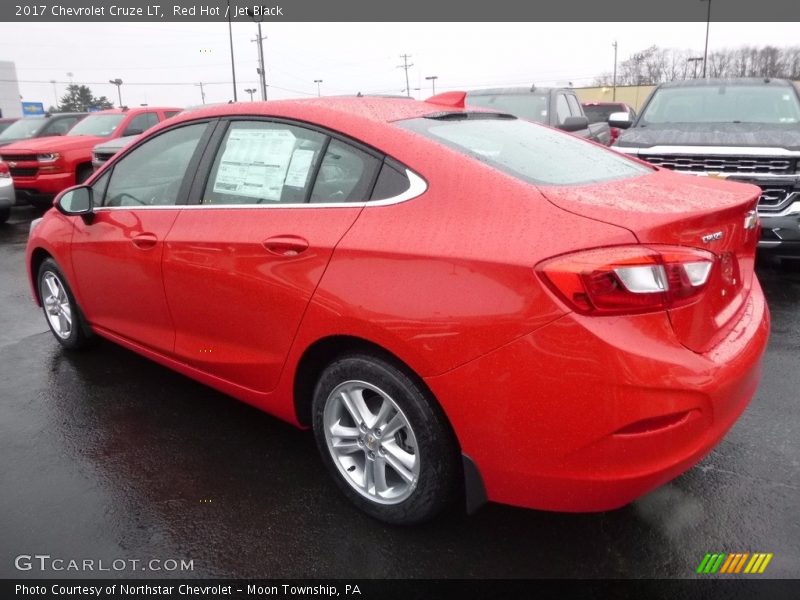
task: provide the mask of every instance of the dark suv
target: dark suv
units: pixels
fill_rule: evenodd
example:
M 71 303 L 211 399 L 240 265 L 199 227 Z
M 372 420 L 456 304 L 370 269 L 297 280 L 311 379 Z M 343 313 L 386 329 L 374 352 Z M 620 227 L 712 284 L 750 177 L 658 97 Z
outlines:
M 85 117 L 88 113 L 56 113 L 38 117 L 26 117 L 15 121 L 0 133 L 0 146 L 4 146 L 18 141 L 49 136 L 58 136 L 66 134 L 76 123 Z

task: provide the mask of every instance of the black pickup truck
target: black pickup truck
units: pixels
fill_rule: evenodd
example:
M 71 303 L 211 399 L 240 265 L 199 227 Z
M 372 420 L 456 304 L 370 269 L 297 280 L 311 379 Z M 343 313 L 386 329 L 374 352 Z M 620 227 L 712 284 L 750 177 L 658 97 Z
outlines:
M 488 108 L 511 114 L 520 118 L 541 123 L 606 145 L 611 143 L 610 126 L 606 123 L 590 124 L 574 91 L 568 88 L 539 88 L 532 86 L 528 88 L 499 88 L 478 90 L 467 92 L 466 105 Z
M 628 121 L 622 112 L 609 117 L 610 126 L 625 129 L 612 148 L 662 167 L 695 175 L 716 177 L 756 184 L 763 190 L 757 208 L 762 227 L 759 251 L 780 258 L 800 258 L 800 96 L 794 84 L 786 80 L 741 78 L 693 80 L 665 83 L 654 89 L 634 123 Z

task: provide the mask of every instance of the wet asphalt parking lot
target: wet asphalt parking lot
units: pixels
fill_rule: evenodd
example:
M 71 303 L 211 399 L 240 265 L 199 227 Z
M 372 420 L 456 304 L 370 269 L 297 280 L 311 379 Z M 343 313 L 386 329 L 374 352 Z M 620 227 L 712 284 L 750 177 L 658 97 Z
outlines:
M 87 353 L 64 353 L 52 337 L 38 308 L 31 302 L 24 267 L 24 247 L 30 220 L 37 215 L 29 208 L 15 208 L 9 223 L 0 228 L 0 577 L 100 576 L 104 574 L 19 572 L 13 562 L 19 554 L 44 554 L 69 559 L 192 559 L 193 572 L 121 572 L 115 576 L 418 578 L 593 577 L 691 577 L 706 552 L 771 552 L 775 555 L 763 577 L 800 577 L 800 267 L 761 266 L 758 271 L 772 311 L 773 326 L 759 393 L 734 428 L 710 455 L 683 476 L 623 509 L 599 514 L 553 514 L 488 504 L 471 518 L 451 513 L 432 523 L 414 528 L 387 527 L 361 514 L 342 497 L 322 467 L 311 435 L 111 344 L 103 343 Z

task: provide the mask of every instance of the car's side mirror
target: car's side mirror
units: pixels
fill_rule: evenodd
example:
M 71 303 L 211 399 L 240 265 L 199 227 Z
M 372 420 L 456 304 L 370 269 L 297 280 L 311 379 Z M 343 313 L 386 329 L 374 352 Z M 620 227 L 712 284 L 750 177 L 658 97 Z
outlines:
M 608 123 L 610 127 L 614 127 L 620 129 L 628 129 L 632 125 L 632 121 L 629 113 L 625 112 L 617 112 L 611 114 L 608 119 Z
M 91 187 L 86 186 L 77 186 L 68 189 L 60 194 L 55 201 L 55 205 L 59 211 L 68 216 L 87 216 L 93 214 L 93 200 Z
M 560 129 L 567 132 L 574 132 L 589 128 L 589 122 L 587 117 L 583 116 L 572 116 L 565 118 L 564 122 L 559 127 Z
M 144 130 L 140 128 L 136 128 L 130 127 L 123 132 L 122 137 L 126 137 L 131 136 L 143 134 Z

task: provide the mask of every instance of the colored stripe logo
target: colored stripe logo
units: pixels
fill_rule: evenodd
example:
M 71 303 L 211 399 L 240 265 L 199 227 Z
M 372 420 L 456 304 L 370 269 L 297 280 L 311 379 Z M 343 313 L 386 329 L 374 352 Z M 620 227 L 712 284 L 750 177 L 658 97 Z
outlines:
M 773 556 L 773 553 L 706 553 L 696 570 L 697 574 L 738 574 L 742 573 L 747 574 L 762 574 L 766 569 Z

